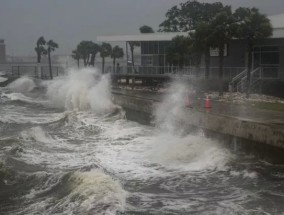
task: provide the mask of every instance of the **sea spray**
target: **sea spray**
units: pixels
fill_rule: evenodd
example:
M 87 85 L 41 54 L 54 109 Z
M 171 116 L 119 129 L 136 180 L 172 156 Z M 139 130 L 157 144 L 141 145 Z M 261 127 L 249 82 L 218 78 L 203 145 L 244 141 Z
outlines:
M 8 85 L 7 88 L 15 92 L 20 93 L 27 93 L 32 91 L 36 86 L 35 82 L 30 78 L 28 77 L 23 77 L 16 80 Z
M 179 129 L 179 122 L 183 114 L 185 114 L 185 106 L 184 99 L 188 92 L 187 87 L 183 84 L 180 82 L 176 82 L 172 83 L 169 89 L 169 93 L 165 95 L 162 102 L 159 104 L 154 112 L 155 119 L 155 123 L 158 128 L 163 131 L 168 132 L 175 134 L 179 133 L 178 127 Z
M 41 190 L 33 190 L 25 196 L 29 198 L 29 199 L 36 198 L 46 193 L 51 194 L 54 188 L 58 195 L 55 197 L 47 196 L 46 198 L 32 204 L 25 208 L 21 213 L 30 214 L 36 213 L 49 214 L 96 214 L 100 215 L 107 214 L 115 214 L 119 212 L 123 212 L 125 208 L 127 193 L 122 187 L 118 181 L 116 181 L 102 171 L 97 169 L 95 169 L 88 172 L 71 172 L 64 175 L 57 184 L 50 187 L 50 190 L 44 190 L 40 193 Z M 52 181 L 56 183 L 56 180 Z
M 113 105 L 111 100 L 111 96 L 109 79 L 108 75 L 101 75 L 99 71 L 95 69 L 87 68 L 78 70 L 74 69 L 70 70 L 68 75 L 62 79 L 54 80 L 47 84 L 47 95 L 53 105 L 56 107 L 64 108 L 68 110 L 88 110 L 90 109 L 98 113 L 106 112 L 113 108 Z
M 150 141 L 150 145 L 153 145 L 149 158 L 154 162 L 173 168 L 181 168 L 189 170 L 223 169 L 228 161 L 231 157 L 231 153 L 227 150 L 220 146 L 218 142 L 205 137 L 202 132 L 194 134 L 185 134 L 182 121 L 183 121 L 187 113 L 185 105 L 185 99 L 192 90 L 190 87 L 179 81 L 180 82 L 173 82 L 169 89 L 169 93 L 164 98 L 162 102 L 157 107 L 154 113 L 157 129 L 156 133 Z

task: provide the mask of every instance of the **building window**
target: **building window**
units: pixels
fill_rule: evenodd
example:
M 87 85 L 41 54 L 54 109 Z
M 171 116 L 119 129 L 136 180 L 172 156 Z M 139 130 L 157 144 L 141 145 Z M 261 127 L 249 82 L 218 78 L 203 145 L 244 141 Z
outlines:
M 254 61 L 254 67 L 263 66 L 267 65 L 268 66 L 278 66 L 280 62 L 279 57 L 279 47 L 275 46 L 257 46 L 259 47 L 254 47 L 254 55 L 253 53 Z
M 152 66 L 153 64 L 153 56 L 151 55 L 143 55 L 145 56 L 141 56 L 141 65 L 144 66 Z

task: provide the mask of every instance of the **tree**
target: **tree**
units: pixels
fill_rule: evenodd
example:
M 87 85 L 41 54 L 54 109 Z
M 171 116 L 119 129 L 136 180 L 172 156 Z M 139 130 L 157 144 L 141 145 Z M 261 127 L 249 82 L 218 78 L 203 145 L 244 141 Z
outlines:
M 80 42 L 77 47 L 77 50 L 79 54 L 81 59 L 83 59 L 84 64 L 85 68 L 88 64 L 89 66 L 89 62 L 90 60 L 91 54 L 90 54 L 92 50 L 93 42 L 91 41 L 86 41 L 84 40 Z
M 46 42 L 43 36 L 41 36 L 41 38 L 40 36 L 38 40 L 37 40 L 35 49 L 37 56 L 37 63 L 40 63 L 41 61 L 41 56 L 46 54 L 46 50 L 44 46 L 46 45 Z
M 175 6 L 168 10 L 166 14 L 166 20 L 162 22 L 159 26 L 160 27 L 159 31 L 166 32 L 186 32 L 192 30 L 194 30 L 199 22 L 210 22 L 214 18 L 216 14 L 222 11 L 224 7 L 221 2 L 211 3 L 201 3 L 195 0 L 182 3 L 178 6 Z
M 47 50 L 49 65 L 50 74 L 50 78 L 53 79 L 52 69 L 51 64 L 51 55 L 50 57 L 51 52 L 55 50 L 55 49 L 59 47 L 58 44 L 53 41 L 54 40 L 49 40 L 47 43 Z
M 154 31 L 150 26 L 144 25 L 139 28 L 141 34 L 142 33 L 154 33 Z
M 102 59 L 102 73 L 104 73 L 105 59 L 107 57 L 111 55 L 112 49 L 111 45 L 108 43 L 102 43 L 102 45 L 100 47 L 100 55 Z
M 191 53 L 191 51 L 192 41 L 190 37 L 181 36 L 177 36 L 173 38 L 167 49 L 167 58 L 170 63 L 181 68 L 184 66 L 186 57 L 188 57 Z
M 248 98 L 249 96 L 250 85 L 251 79 L 252 61 L 252 57 L 253 47 L 255 43 L 257 40 L 266 38 L 272 35 L 273 30 L 269 20 L 265 15 L 260 13 L 258 9 L 254 8 L 241 8 L 243 7 L 239 8 L 235 11 L 234 16 L 237 21 L 236 34 L 238 38 L 247 40 L 248 61 L 247 74 L 247 79 L 246 94 Z
M 92 44 L 91 42 L 89 49 L 90 47 L 90 52 L 91 56 L 90 60 L 89 65 L 94 66 L 95 66 L 95 59 L 96 55 L 100 50 L 100 46 L 97 44 L 92 42 Z
M 218 48 L 219 52 L 219 96 L 223 95 L 223 76 L 224 70 L 223 66 L 224 62 L 224 55 L 225 47 L 230 41 L 234 35 L 235 27 L 234 23 L 234 19 L 232 15 L 232 12 L 230 7 L 225 7 L 223 11 L 218 14 L 217 15 L 211 23 L 212 46 Z
M 116 59 L 123 58 L 124 54 L 123 49 L 118 46 L 115 46 L 112 50 L 111 57 L 113 60 L 113 71 L 115 74 L 115 69 Z
M 190 37 L 191 36 L 193 41 L 192 48 L 192 52 L 195 53 L 197 60 L 200 63 L 202 55 L 206 56 L 205 57 L 205 78 L 207 79 L 209 78 L 210 62 L 210 47 L 212 42 L 211 31 L 211 27 L 209 23 L 203 22 L 199 22 L 201 23 L 197 24 L 196 29 L 194 33 L 190 33 Z
M 133 69 L 134 67 L 134 49 L 135 47 L 139 47 L 140 46 L 140 42 L 136 41 L 129 41 L 128 43 L 130 47 L 131 54 L 132 64 Z
M 80 58 L 81 58 L 80 54 L 77 49 L 75 50 L 73 50 L 72 53 L 72 58 L 76 60 L 77 62 L 78 70 L 80 67 Z

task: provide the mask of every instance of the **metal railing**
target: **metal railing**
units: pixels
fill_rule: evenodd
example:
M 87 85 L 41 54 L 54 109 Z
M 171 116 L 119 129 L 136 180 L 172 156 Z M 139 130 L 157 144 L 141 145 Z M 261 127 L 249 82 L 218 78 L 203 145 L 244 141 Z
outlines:
M 149 76 L 153 75 L 158 76 L 178 76 L 182 75 L 187 76 L 194 78 L 203 78 L 205 77 L 206 69 L 205 67 L 184 67 L 164 66 L 166 67 L 158 66 L 123 66 L 115 67 L 115 69 L 114 70 L 112 66 L 107 67 L 104 72 L 109 72 L 114 75 L 145 75 Z M 225 67 L 224 70 L 224 74 L 223 78 L 227 80 L 230 80 L 237 75 L 243 71 L 245 69 L 242 67 Z M 212 78 L 218 78 L 219 71 L 219 67 L 210 67 L 209 70 L 209 77 Z
M 275 67 L 261 66 L 263 67 L 259 67 L 253 70 L 250 75 L 251 76 L 250 81 L 250 90 L 254 88 L 259 82 L 260 81 L 271 80 L 275 80 L 279 79 L 280 75 L 280 69 L 279 67 Z M 233 78 L 231 82 L 229 83 L 229 87 L 230 91 L 244 92 L 248 86 L 247 85 L 247 69 L 245 69 L 245 70 Z
M 49 67 L 48 65 L 44 65 L 28 64 L 30 65 L 24 64 L 0 64 L 0 70 L 4 71 L 6 75 L 6 76 L 15 77 L 20 77 L 24 76 L 36 78 L 45 79 L 50 79 L 50 74 Z M 63 67 L 59 66 L 54 66 L 54 65 L 50 68 L 52 68 L 52 73 L 53 77 L 61 76 L 65 74 L 64 69 Z

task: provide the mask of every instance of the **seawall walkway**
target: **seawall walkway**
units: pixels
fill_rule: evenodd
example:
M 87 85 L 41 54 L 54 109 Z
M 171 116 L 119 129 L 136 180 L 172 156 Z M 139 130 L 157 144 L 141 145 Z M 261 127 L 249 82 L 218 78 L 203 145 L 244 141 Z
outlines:
M 284 149 L 284 116 L 283 112 L 265 110 L 254 108 L 248 105 L 240 105 L 216 101 L 211 101 L 211 107 L 209 111 L 204 109 L 204 100 L 197 98 L 191 101 L 192 105 L 192 108 L 186 108 L 186 114 L 178 117 L 186 124 L 184 125 L 195 126 L 216 132 L 233 136 L 257 142 L 266 144 Z M 162 101 L 164 94 L 162 93 L 139 91 L 133 90 L 114 89 L 112 92 L 114 96 L 114 102 L 127 109 L 145 113 L 152 114 L 155 107 L 158 103 Z

